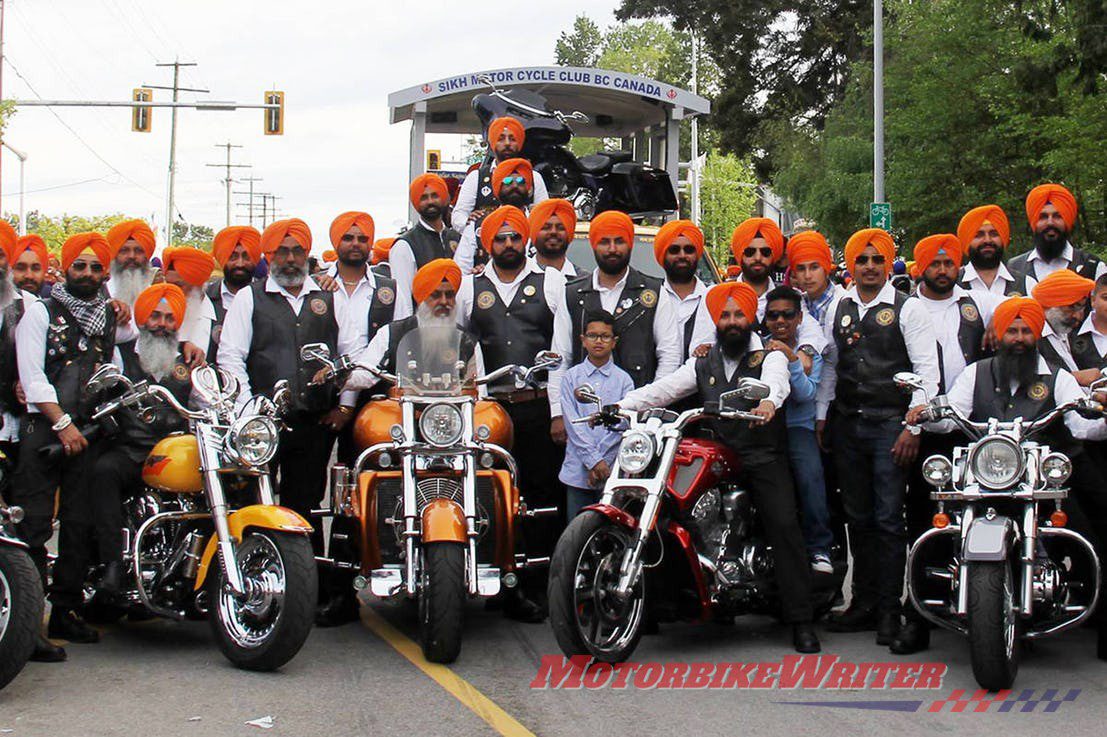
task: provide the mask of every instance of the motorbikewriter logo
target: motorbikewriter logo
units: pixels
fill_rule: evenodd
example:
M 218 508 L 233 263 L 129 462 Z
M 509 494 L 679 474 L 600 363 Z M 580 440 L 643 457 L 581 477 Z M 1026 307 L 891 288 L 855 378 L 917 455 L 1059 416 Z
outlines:
M 889 689 L 902 690 L 939 689 L 948 669 L 945 663 L 873 662 L 842 662 L 836 655 L 786 656 L 780 661 L 758 662 L 632 662 L 613 664 L 593 661 L 587 656 L 544 655 L 530 687 L 536 689 L 780 689 L 784 690 L 799 689 Z

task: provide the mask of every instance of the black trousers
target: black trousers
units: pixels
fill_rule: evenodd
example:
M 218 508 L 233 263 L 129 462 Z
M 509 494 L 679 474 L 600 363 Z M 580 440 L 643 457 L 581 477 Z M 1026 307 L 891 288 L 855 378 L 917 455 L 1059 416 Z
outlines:
M 738 481 L 750 490 L 772 552 L 782 606 L 782 620 L 787 623 L 808 622 L 812 620 L 810 569 L 804 540 L 800 524 L 795 489 L 787 457 L 782 454 L 776 462 L 744 467 Z
M 93 473 L 94 503 L 94 525 L 99 562 L 105 564 L 122 559 L 123 533 L 123 502 L 131 492 L 142 487 L 142 460 L 136 460 L 136 456 L 144 457 L 146 453 L 119 445 L 112 445 L 101 452 L 95 460 Z
M 98 450 L 95 443 L 79 455 L 48 463 L 38 452 L 40 448 L 59 441 L 48 420 L 39 413 L 26 415 L 20 429 L 19 463 L 13 480 L 10 503 L 23 507 L 26 515 L 17 532 L 30 549 L 30 554 L 46 587 L 47 577 L 47 543 L 51 537 L 56 492 L 60 489 L 58 512 L 59 525 L 58 556 L 53 567 L 53 582 L 48 588 L 50 600 L 55 607 L 67 609 L 80 607 L 83 602 L 83 587 L 87 574 L 94 533 L 94 488 L 90 481 Z
M 333 560 L 347 562 L 358 562 L 360 553 L 357 547 L 357 520 L 349 517 L 336 516 L 331 518 L 330 534 L 327 546 L 327 556 Z M 352 469 L 362 449 L 357 447 L 354 437 L 355 420 L 362 409 L 370 400 L 375 390 L 366 390 L 359 393 L 352 417 L 337 437 L 337 461 Z M 328 598 L 341 595 L 354 597 L 353 581 L 355 571 L 333 568 L 329 570 L 321 570 L 320 589 Z
M 272 465 L 274 491 L 278 494 L 280 504 L 298 513 L 313 525 L 312 542 L 317 555 L 323 555 L 323 536 L 322 523 L 309 517 L 311 510 L 319 507 L 325 497 L 327 482 L 327 467 L 337 435 L 319 423 L 320 416 L 302 416 L 285 421 L 288 428 L 280 433 L 278 453 Z

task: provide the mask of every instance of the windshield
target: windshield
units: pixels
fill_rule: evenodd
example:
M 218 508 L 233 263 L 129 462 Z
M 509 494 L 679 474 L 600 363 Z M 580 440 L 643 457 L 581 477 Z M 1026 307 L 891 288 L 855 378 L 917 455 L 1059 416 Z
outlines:
M 401 339 L 396 352 L 396 371 L 400 390 L 405 393 L 440 396 L 460 395 L 466 388 L 472 387 L 475 376 L 475 362 L 473 354 L 473 343 L 456 326 L 421 327 L 411 331 Z
M 635 236 L 635 243 L 631 252 L 631 266 L 645 275 L 664 279 L 665 275 L 661 266 L 657 263 L 653 251 L 653 236 L 640 234 Z M 596 267 L 595 257 L 586 234 L 578 234 L 569 245 L 566 256 L 578 270 L 594 271 Z M 697 276 L 709 287 L 717 283 L 717 278 L 705 252 L 705 257 L 700 260 L 697 269 Z

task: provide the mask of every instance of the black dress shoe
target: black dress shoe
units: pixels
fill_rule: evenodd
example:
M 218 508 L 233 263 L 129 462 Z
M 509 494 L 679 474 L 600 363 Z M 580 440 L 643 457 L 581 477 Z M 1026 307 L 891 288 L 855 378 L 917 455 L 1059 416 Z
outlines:
M 525 596 L 519 587 L 508 591 L 503 601 L 503 615 L 518 622 L 538 624 L 546 620 L 546 613 L 540 605 Z
M 355 595 L 342 593 L 334 596 L 324 604 L 317 608 L 315 620 L 316 626 L 325 628 L 340 626 L 358 620 L 359 616 L 359 609 L 357 600 Z
M 826 630 L 833 632 L 858 632 L 876 629 L 876 612 L 874 607 L 854 603 L 842 612 L 829 615 L 827 619 Z
M 123 573 L 123 565 L 121 561 L 112 561 L 106 565 L 98 588 L 105 593 L 113 595 L 119 593 L 122 587 Z
M 876 644 L 885 646 L 890 645 L 899 633 L 901 628 L 900 614 L 897 612 L 881 612 L 878 616 Z
M 793 625 L 793 640 L 794 648 L 798 653 L 809 654 L 817 653 L 821 652 L 821 647 L 819 639 L 812 624 L 808 623 L 797 623 Z
M 89 644 L 99 642 L 100 636 L 98 631 L 88 625 L 77 611 L 70 609 L 61 609 L 56 607 L 52 609 L 48 625 L 47 634 L 49 638 L 61 639 L 80 644 Z
M 908 655 L 928 649 L 930 644 L 930 628 L 928 623 L 909 617 L 897 634 L 892 640 L 888 648 L 893 654 Z
M 36 639 L 35 646 L 30 658 L 31 662 L 53 663 L 66 661 L 67 657 L 66 651 L 60 646 L 55 645 L 44 637 L 39 634 Z

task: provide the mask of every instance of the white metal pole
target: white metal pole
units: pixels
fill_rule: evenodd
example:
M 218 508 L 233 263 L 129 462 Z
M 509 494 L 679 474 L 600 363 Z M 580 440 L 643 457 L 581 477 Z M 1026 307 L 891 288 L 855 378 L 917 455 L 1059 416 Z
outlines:
M 27 153 L 15 148 L 5 141 L 2 145 L 18 157 L 20 165 L 19 186 L 19 226 L 18 231 L 19 235 L 26 235 L 25 212 L 24 205 L 25 189 L 24 168 L 27 157 Z
M 691 219 L 698 226 L 701 218 L 699 156 L 698 137 L 698 115 L 694 115 L 691 120 Z M 698 37 L 692 32 L 691 37 L 691 90 L 694 94 L 698 94 Z
M 883 26 L 883 0 L 874 0 L 874 37 L 873 92 L 874 114 L 874 178 L 873 201 L 877 203 L 885 202 L 884 161 L 884 97 L 883 80 L 884 64 L 883 53 L 884 49 Z

